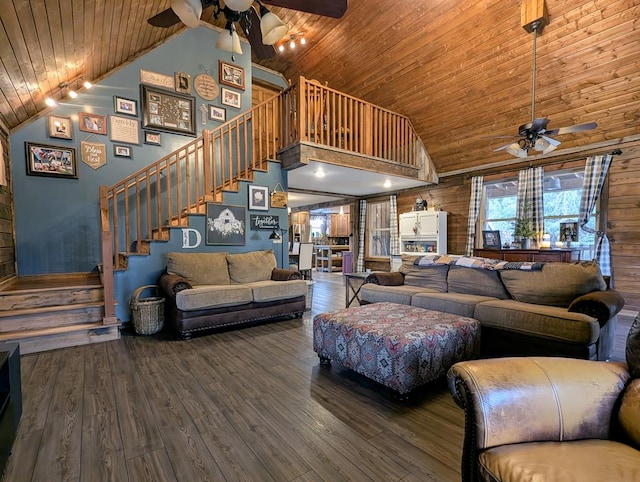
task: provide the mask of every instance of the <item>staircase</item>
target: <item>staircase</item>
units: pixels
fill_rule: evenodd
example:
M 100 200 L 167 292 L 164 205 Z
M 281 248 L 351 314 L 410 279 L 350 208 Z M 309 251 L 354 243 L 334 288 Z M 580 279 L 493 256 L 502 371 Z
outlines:
M 97 273 L 72 273 L 61 275 L 42 275 L 18 277 L 7 280 L 0 288 L 0 342 L 18 342 L 22 354 L 119 339 L 119 332 L 117 323 L 105 325 L 104 320 L 104 289 Z

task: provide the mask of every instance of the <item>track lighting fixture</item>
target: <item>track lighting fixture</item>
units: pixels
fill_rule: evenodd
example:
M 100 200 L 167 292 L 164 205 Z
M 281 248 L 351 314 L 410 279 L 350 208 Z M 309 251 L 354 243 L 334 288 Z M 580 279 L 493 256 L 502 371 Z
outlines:
M 78 97 L 79 84 L 88 90 L 94 86 L 88 81 L 84 81 L 81 85 L 82 77 L 78 77 L 69 81 L 60 82 L 55 90 L 50 92 L 49 96 L 45 100 L 45 104 L 50 107 L 57 106 L 56 97 L 62 98 L 67 97 L 74 99 Z M 58 93 L 58 96 L 54 96 L 54 93 Z

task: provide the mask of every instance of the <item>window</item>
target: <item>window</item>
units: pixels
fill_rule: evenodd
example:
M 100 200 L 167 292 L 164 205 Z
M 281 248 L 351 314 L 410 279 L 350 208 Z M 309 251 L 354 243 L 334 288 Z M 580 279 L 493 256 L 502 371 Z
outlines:
M 544 220 L 545 232 L 551 235 L 552 247 L 560 240 L 560 223 L 573 222 L 578 221 L 583 181 L 583 171 L 556 171 L 545 173 L 544 182 Z M 502 244 L 510 246 L 514 242 L 513 235 L 513 227 L 516 216 L 518 181 L 515 179 L 485 184 L 481 216 L 482 230 L 500 230 Z M 578 245 L 590 247 L 594 245 L 594 234 L 579 229 Z M 596 207 L 587 226 L 596 229 Z
M 384 201 L 382 202 L 367 202 L 366 224 L 367 238 L 366 247 L 367 257 L 388 257 L 390 254 L 390 201 Z

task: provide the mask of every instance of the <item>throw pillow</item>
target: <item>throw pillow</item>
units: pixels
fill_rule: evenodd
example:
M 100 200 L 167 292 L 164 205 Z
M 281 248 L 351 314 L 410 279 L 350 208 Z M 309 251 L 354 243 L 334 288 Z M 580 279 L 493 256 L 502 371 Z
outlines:
M 263 250 L 244 253 L 232 254 L 227 254 L 226 258 L 228 263 L 230 279 L 234 283 L 245 283 L 270 280 L 273 269 L 277 267 L 276 259 L 273 250 Z
M 635 378 L 640 377 L 640 314 L 638 314 L 631 326 L 626 343 L 626 359 L 631 375 Z
M 167 273 L 181 276 L 185 278 L 194 286 L 201 285 L 226 285 L 230 284 L 226 258 L 226 252 L 210 253 L 186 253 L 172 252 L 166 254 L 167 266 Z

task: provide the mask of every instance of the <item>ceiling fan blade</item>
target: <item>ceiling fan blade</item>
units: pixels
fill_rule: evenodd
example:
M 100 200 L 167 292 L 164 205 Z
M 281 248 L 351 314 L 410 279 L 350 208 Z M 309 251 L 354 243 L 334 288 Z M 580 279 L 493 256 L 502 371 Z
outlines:
M 262 36 L 260 28 L 260 18 L 254 6 L 249 9 L 250 15 L 250 29 L 244 16 L 242 17 L 240 22 L 241 26 L 247 37 L 252 48 L 252 52 L 256 55 L 258 59 L 270 59 L 276 55 L 276 51 L 274 47 L 270 45 L 264 45 L 262 42 Z
M 561 143 L 562 142 L 545 135 L 541 135 L 540 137 L 545 140 L 550 144 L 556 147 L 560 145 Z
M 492 152 L 495 152 L 500 151 L 506 149 L 514 143 L 511 142 L 507 144 L 497 148 Z
M 148 19 L 147 22 L 151 25 L 156 27 L 167 28 L 171 27 L 181 22 L 180 18 L 179 18 L 171 8 L 169 8 Z
M 347 10 L 347 0 L 263 0 L 263 4 L 275 6 L 319 15 L 336 18 L 341 18 Z
M 596 122 L 589 123 L 581 124 L 546 131 L 546 134 L 552 135 L 559 134 L 564 134 L 594 129 L 598 126 Z
M 548 123 L 549 123 L 549 119 L 545 118 L 536 118 L 532 123 L 530 130 L 533 132 L 539 132 L 544 129 L 545 129 Z

